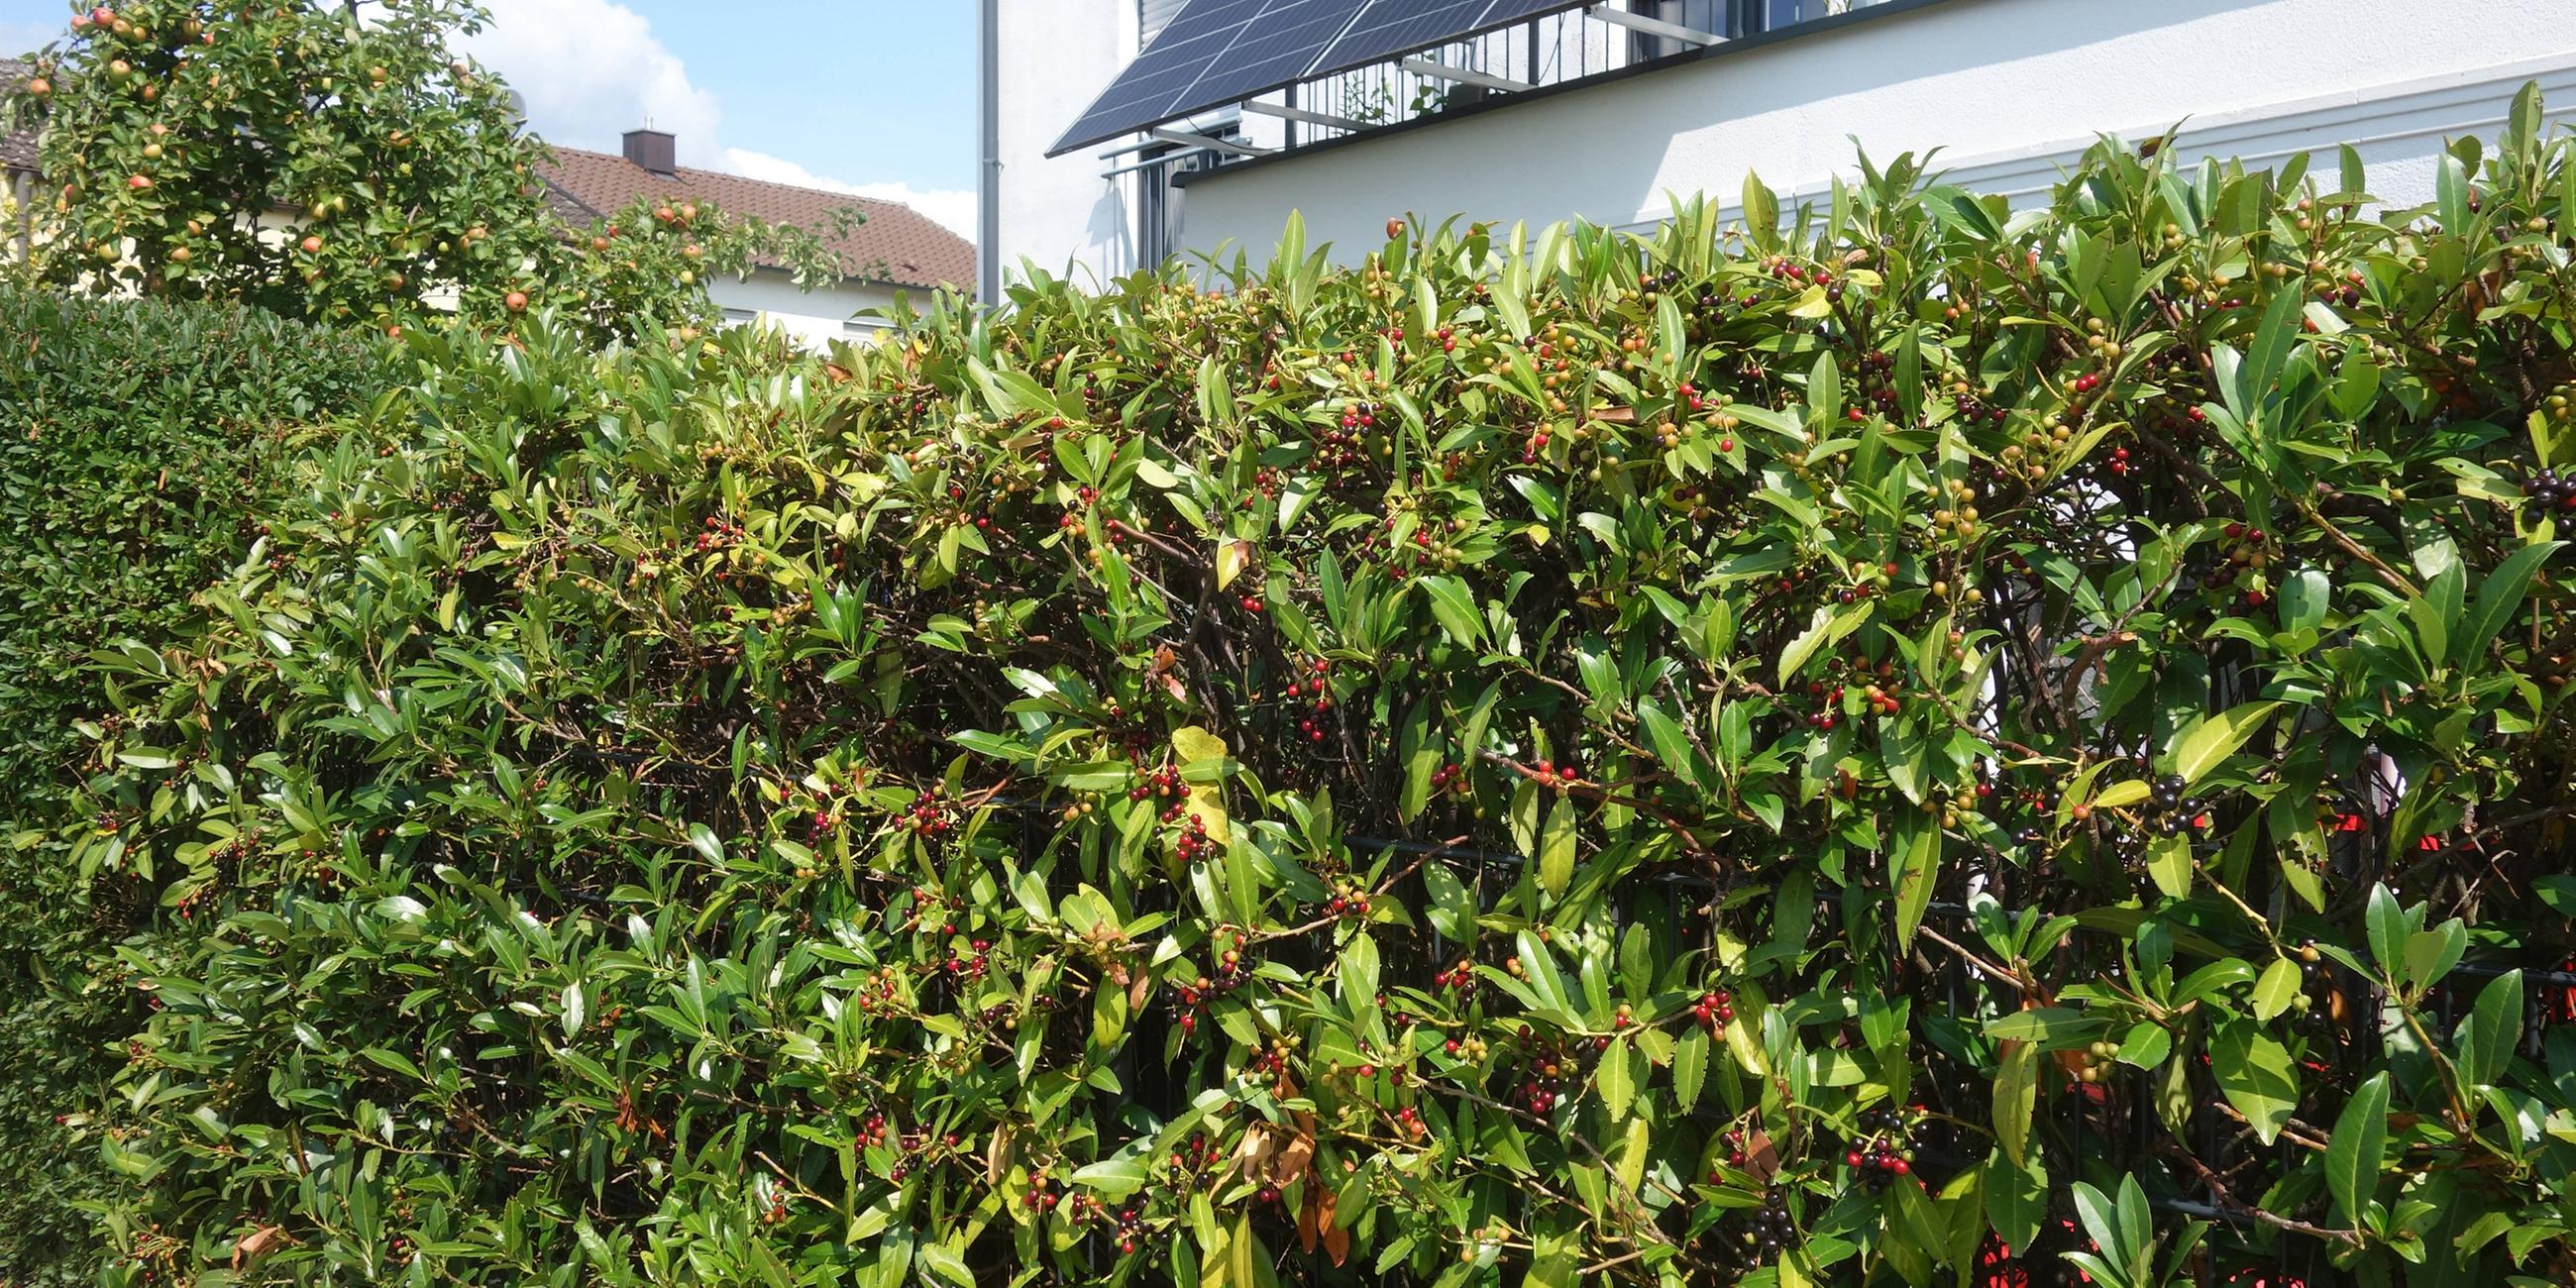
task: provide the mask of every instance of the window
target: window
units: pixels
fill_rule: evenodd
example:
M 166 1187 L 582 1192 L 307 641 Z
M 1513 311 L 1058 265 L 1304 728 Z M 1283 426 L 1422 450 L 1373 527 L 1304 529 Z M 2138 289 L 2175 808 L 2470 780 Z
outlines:
M 1654 0 L 1630 6 L 1634 11 L 1701 32 L 1730 39 L 1788 27 L 1884 2 L 1880 0 Z M 1632 58 L 1644 61 L 1689 51 L 1687 43 L 1637 32 L 1631 38 Z
M 722 317 L 725 325 L 746 325 L 756 322 L 760 314 L 755 310 L 727 307 L 722 310 Z
M 842 322 L 842 334 L 844 338 L 859 343 L 874 343 L 890 330 L 890 324 L 882 318 L 853 318 Z

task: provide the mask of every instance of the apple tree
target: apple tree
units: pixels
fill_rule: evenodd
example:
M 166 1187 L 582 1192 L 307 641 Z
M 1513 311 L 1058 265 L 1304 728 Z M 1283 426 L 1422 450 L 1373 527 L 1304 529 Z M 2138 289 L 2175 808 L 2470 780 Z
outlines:
M 520 128 L 505 83 L 451 50 L 488 19 L 472 0 L 379 0 L 362 8 L 330 0 L 129 0 L 75 12 L 63 37 L 37 54 L 33 76 L 0 104 L 0 124 L 38 127 L 45 234 L 38 275 L 61 287 L 184 297 L 232 297 L 288 314 L 393 327 L 435 308 L 493 320 L 524 308 L 562 306 L 613 332 L 695 320 L 708 311 L 704 271 L 786 262 L 807 279 L 831 267 L 829 252 L 812 235 L 701 211 L 693 221 L 622 219 L 642 235 L 613 257 L 585 247 L 621 243 L 619 232 L 568 229 L 543 199 L 537 174 L 545 144 Z M 618 264 L 680 265 L 682 255 L 708 264 L 652 273 L 618 272 Z

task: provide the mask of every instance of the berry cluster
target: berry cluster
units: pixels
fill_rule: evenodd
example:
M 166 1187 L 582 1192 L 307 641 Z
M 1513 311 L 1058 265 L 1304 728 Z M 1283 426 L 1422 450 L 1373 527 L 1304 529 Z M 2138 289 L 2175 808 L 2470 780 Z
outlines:
M 1175 854 L 1185 863 L 1194 863 L 1206 860 L 1216 855 L 1218 848 L 1207 834 L 1203 817 L 1195 813 L 1190 813 L 1175 844 Z M 1177 804 L 1165 814 L 1167 822 L 1183 808 Z
M 1909 1112 L 1888 1108 L 1862 1112 L 1857 1120 L 1863 1135 L 1848 1146 L 1843 1159 L 1846 1166 L 1860 1172 L 1873 1189 L 1882 1187 L 1890 1178 L 1907 1176 L 1911 1173 L 1914 1154 L 1912 1131 L 1923 1112 L 1919 1106 Z
M 1433 979 L 1434 986 L 1455 992 L 1461 1002 L 1471 999 L 1479 987 L 1471 959 L 1461 958 L 1455 965 L 1435 975 Z
M 944 787 L 934 784 L 923 791 L 899 818 L 898 825 L 923 837 L 945 837 L 954 831 L 956 811 L 954 805 L 944 799 Z
M 1252 1054 L 1247 1060 L 1242 1076 L 1249 1081 L 1275 1080 L 1288 1072 L 1295 1048 L 1303 1044 L 1300 1037 L 1275 1038 L 1267 1047 Z
M 1445 791 L 1461 795 L 1467 794 L 1471 789 L 1463 766 L 1453 762 L 1445 764 L 1434 771 L 1429 785 L 1435 793 Z
M 2169 775 L 2154 784 L 2149 810 L 2150 825 L 2162 836 L 2177 836 L 2188 830 L 2206 830 L 2210 825 L 2207 800 L 2185 795 L 2186 784 L 2179 775 Z
M 1471 1036 L 1466 1038 L 1452 1038 L 1445 1041 L 1443 1049 L 1446 1054 L 1473 1063 L 1482 1061 L 1488 1050 L 1487 1045 L 1481 1038 Z
M 890 1014 L 904 1009 L 902 993 L 895 968 L 891 966 L 883 966 L 874 974 L 872 984 L 864 985 L 853 995 L 862 1013 L 886 1012 Z
M 1731 1005 L 1731 994 L 1723 989 L 1707 991 L 1691 1008 L 1696 1021 L 1700 1026 L 1713 1034 L 1719 1031 L 1722 1026 L 1732 1021 L 1735 1013 Z
M 1214 998 L 1239 990 L 1247 980 L 1239 952 L 1229 951 L 1223 955 L 1217 976 L 1200 975 L 1190 984 L 1177 987 L 1169 1007 L 1183 1033 L 1194 1033 L 1200 1015 Z
M 1762 1206 L 1753 1210 L 1746 1225 L 1731 1238 L 1720 1238 L 1717 1252 L 1739 1276 L 1774 1261 L 1798 1239 L 1795 1221 L 1788 1207 L 1785 1190 L 1775 1188 L 1767 1191 Z
M 1367 436 L 1376 424 L 1374 405 L 1362 403 L 1345 407 L 1336 429 L 1328 429 L 1319 436 L 1314 463 L 1318 469 L 1337 476 L 1367 464 Z
M 1319 719 L 1334 710 L 1329 678 L 1331 667 L 1329 660 L 1317 657 L 1308 664 L 1309 679 L 1291 678 L 1282 689 L 1282 696 L 1289 701 L 1306 706 L 1309 713 L 1301 716 L 1298 727 L 1299 733 L 1311 743 L 1321 743 L 1326 735 Z
M 743 540 L 743 530 L 738 524 L 710 515 L 704 521 L 705 530 L 695 538 L 695 549 L 701 553 L 722 551 L 738 544 Z
M 1526 1062 L 1524 1079 L 1519 1091 L 1523 1102 L 1531 1113 L 1542 1116 L 1550 1114 L 1570 1088 L 1580 1089 L 1584 1076 L 1584 1062 L 1587 1055 L 1600 1047 L 1580 1039 L 1548 1038 L 1531 1048 Z
M 1356 881 L 1342 880 L 1335 883 L 1332 896 L 1326 904 L 1327 914 L 1334 917 L 1354 918 L 1366 915 L 1371 905 L 1371 898 L 1367 890 Z
M 2543 468 L 2526 477 L 2521 487 L 2525 521 L 2535 523 L 2554 510 L 2576 510 L 2576 477 L 2561 476 L 2556 470 Z
M 1143 782 L 1129 791 L 1129 800 L 1142 801 L 1153 797 L 1174 798 L 1185 796 L 1187 789 L 1178 771 L 1168 765 L 1145 775 Z M 1167 812 L 1163 821 L 1171 821 L 1178 815 Z
M 2256 580 L 2265 568 L 2278 561 L 2281 553 L 2263 529 L 2231 520 L 2222 529 L 2228 544 L 2199 576 L 2200 584 L 2206 591 L 2238 586 L 2248 607 L 2259 607 L 2269 599 Z
M 953 976 L 980 980 L 988 974 L 991 942 L 983 939 L 971 940 L 969 951 L 961 952 L 953 949 L 947 957 L 935 967 Z

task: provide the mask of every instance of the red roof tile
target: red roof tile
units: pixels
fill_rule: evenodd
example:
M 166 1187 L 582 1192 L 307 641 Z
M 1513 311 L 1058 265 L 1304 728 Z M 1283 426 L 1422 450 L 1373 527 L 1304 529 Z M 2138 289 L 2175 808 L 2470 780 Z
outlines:
M 924 287 L 944 284 L 971 291 L 976 279 L 976 251 L 970 242 L 902 204 L 685 167 L 670 176 L 656 175 L 618 155 L 556 147 L 554 162 L 539 168 L 548 185 L 547 199 L 569 223 L 581 228 L 640 199 L 703 199 L 728 212 L 802 227 L 822 238 L 845 259 L 855 278 Z M 843 207 L 856 207 L 866 220 L 844 236 L 833 235 L 832 213 Z

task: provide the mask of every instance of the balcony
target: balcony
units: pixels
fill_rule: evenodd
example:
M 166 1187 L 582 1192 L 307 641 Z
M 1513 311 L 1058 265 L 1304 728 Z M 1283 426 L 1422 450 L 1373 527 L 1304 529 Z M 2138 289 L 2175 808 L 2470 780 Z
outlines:
M 1369 66 L 1310 80 L 1150 132 L 1150 139 L 1099 153 L 1115 165 L 1111 172 L 1223 169 L 1271 156 L 1397 128 L 1530 95 L 1637 73 L 1731 45 L 1768 41 L 1884 11 L 1914 8 L 1937 0 L 1604 0 Z

